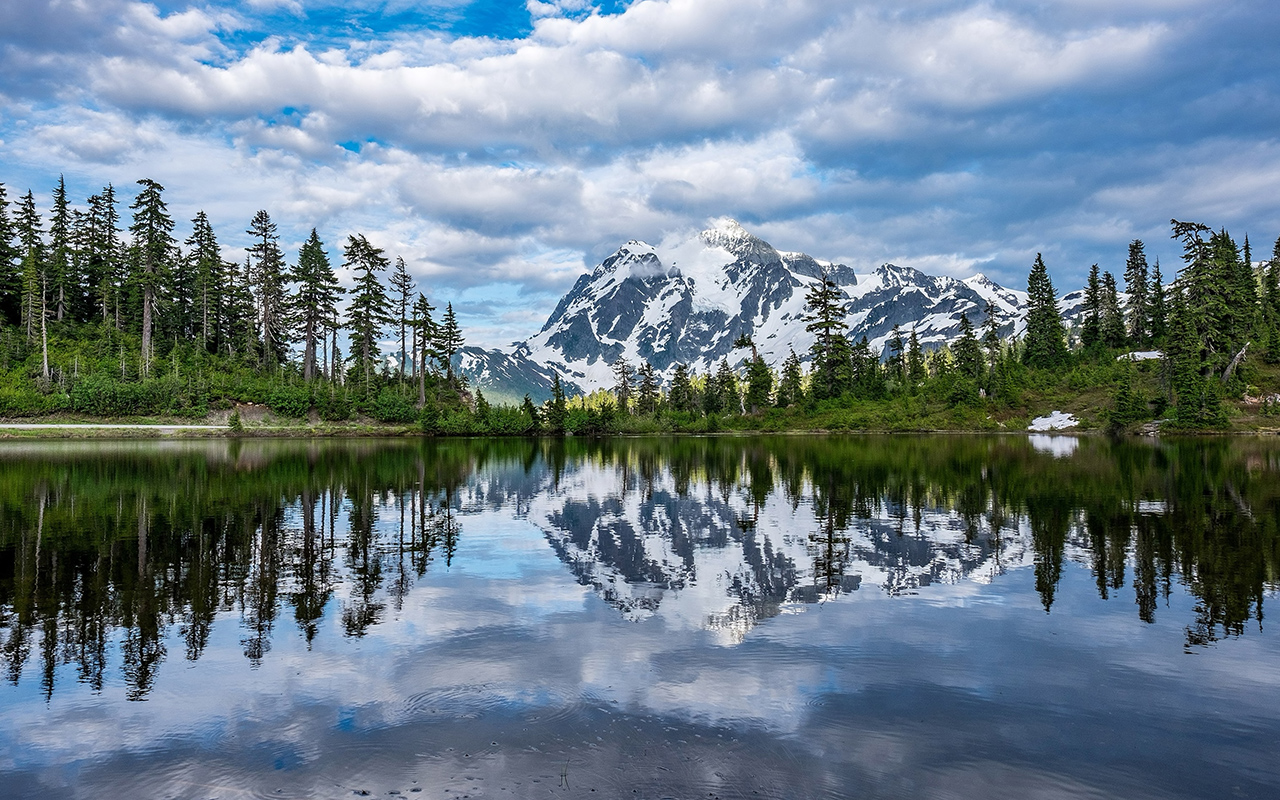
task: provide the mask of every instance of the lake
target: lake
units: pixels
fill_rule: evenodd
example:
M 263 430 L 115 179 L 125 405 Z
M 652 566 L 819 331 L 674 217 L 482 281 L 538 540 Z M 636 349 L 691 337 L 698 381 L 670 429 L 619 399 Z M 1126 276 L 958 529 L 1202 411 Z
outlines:
M 1268 617 L 1280 587 L 1280 441 L 1253 438 L 1119 441 L 1059 436 L 781 436 L 591 440 L 0 441 L 0 796 L 54 798 L 426 797 L 829 798 L 1280 798 L 1280 638 Z

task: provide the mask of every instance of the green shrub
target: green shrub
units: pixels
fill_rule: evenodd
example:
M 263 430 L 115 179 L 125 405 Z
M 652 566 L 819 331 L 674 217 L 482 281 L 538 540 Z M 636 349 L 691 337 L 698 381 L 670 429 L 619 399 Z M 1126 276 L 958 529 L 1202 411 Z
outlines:
M 322 391 L 318 392 L 314 398 L 315 406 L 322 420 L 333 422 L 346 420 L 350 418 L 352 410 L 352 405 L 348 394 L 343 390 L 332 389 L 328 392 Z
M 418 412 L 413 403 L 404 395 L 392 388 L 386 387 L 379 393 L 368 410 L 369 415 L 380 422 L 389 423 L 412 423 L 418 416 Z
M 280 385 L 273 388 L 268 395 L 268 406 L 277 413 L 283 416 L 293 418 L 301 418 L 306 416 L 312 407 L 312 393 L 310 387 L 303 385 Z

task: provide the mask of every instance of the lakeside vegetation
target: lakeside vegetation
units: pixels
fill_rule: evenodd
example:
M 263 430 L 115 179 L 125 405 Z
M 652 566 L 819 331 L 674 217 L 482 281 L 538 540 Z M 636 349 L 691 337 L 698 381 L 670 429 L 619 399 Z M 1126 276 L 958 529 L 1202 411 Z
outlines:
M 1166 286 L 1158 263 L 1149 268 L 1142 241 L 1131 243 L 1123 275 L 1125 303 L 1115 277 L 1093 265 L 1076 325 L 1065 327 L 1045 262 L 1037 256 L 1028 279 L 1029 304 L 1025 333 L 1005 339 L 990 305 L 978 320 L 962 319 L 961 337 L 948 347 L 925 351 L 912 331 L 896 330 L 884 353 L 849 337 L 838 285 L 827 279 L 810 288 L 804 325 L 815 338 L 806 363 L 794 352 L 781 364 L 766 364 L 748 336 L 737 341 L 741 358 L 701 375 L 677 364 L 668 382 L 650 364 L 614 363 L 615 386 L 583 396 L 567 398 L 558 377 L 545 403 L 492 404 L 456 369 L 464 337 L 450 303 L 441 312 L 415 284 L 403 259 L 393 260 L 359 233 L 348 234 L 340 255 L 354 285 L 341 286 L 325 245 L 314 229 L 290 265 L 268 212 L 259 210 L 246 229 L 252 240 L 243 264 L 227 260 L 205 212 L 195 213 L 189 238 L 179 244 L 162 185 L 140 179 L 126 230 L 114 187 L 109 185 L 75 209 L 60 178 L 47 215 L 37 208 L 32 191 L 11 203 L 0 183 L 0 419 L 218 421 L 237 430 L 501 435 L 814 430 L 1022 430 L 1030 419 L 1054 409 L 1074 413 L 1086 429 L 1133 430 L 1158 419 L 1165 430 L 1269 429 L 1280 412 L 1280 239 L 1269 262 L 1255 264 L 1247 236 L 1241 248 L 1226 231 L 1173 220 L 1173 235 L 1184 244 L 1184 265 Z

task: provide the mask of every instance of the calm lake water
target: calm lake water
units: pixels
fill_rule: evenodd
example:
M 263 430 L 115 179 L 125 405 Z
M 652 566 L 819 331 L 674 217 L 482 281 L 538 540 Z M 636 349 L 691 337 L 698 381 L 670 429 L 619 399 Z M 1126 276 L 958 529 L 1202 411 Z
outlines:
M 1099 438 L 1009 437 L 785 437 L 579 441 L 390 441 L 0 442 L 0 796 L 113 798 L 382 797 L 1280 798 L 1280 639 L 1268 617 L 1280 587 L 1280 443 L 1256 439 L 1114 442 Z

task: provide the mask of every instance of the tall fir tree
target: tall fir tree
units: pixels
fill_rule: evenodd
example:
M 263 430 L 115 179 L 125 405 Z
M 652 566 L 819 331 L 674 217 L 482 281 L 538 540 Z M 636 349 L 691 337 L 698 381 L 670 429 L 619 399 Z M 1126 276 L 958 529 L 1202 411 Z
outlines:
M 44 273 L 44 246 L 42 225 L 32 191 L 28 191 L 21 199 L 16 220 L 16 230 L 20 253 L 22 284 L 21 315 L 28 341 L 33 342 L 42 303 L 41 285 Z
M 614 385 L 613 390 L 618 410 L 624 415 L 629 414 L 634 388 L 635 373 L 631 365 L 625 358 L 620 356 L 614 363 L 612 367 L 614 378 Z
M 1158 347 L 1163 346 L 1167 329 L 1166 291 L 1163 281 L 1160 265 L 1158 259 L 1153 267 L 1150 287 L 1148 295 L 1147 318 L 1148 322 L 1149 340 L 1152 346 Z
M 744 406 L 749 413 L 756 413 L 769 406 L 774 382 L 772 370 L 759 354 L 754 353 L 748 364 L 747 387 L 744 399 Z
M 1081 319 L 1080 342 L 1082 347 L 1089 349 L 1098 345 L 1102 337 L 1102 286 L 1100 278 L 1098 264 L 1094 263 L 1091 267 L 1084 292 L 1084 297 L 1081 309 Z
M 246 233 L 252 237 L 254 242 L 247 250 L 252 259 L 248 274 L 255 305 L 255 331 L 261 352 L 261 366 L 271 372 L 283 361 L 288 347 L 286 331 L 288 326 L 285 283 L 287 270 L 276 226 L 265 210 L 259 210 L 254 216 Z
M 652 415 L 657 413 L 661 390 L 661 385 L 654 367 L 646 361 L 639 366 L 637 370 L 638 381 L 636 403 L 638 415 Z
M 398 357 L 399 380 L 404 381 L 408 356 L 406 350 L 410 308 L 415 287 L 412 277 L 403 258 L 398 256 L 390 280 L 392 291 L 392 298 L 399 330 L 400 349 Z
M 788 355 L 783 364 L 781 377 L 775 402 L 780 407 L 786 407 L 803 403 L 803 377 L 801 361 L 794 350 L 790 350 Z
M 1124 276 L 1127 296 L 1127 333 L 1132 344 L 1137 347 L 1146 346 L 1150 341 L 1150 333 L 1148 323 L 1148 290 L 1150 277 L 1144 242 L 1136 238 L 1130 243 Z
M 312 381 L 318 374 L 318 350 L 323 350 L 329 321 L 337 316 L 337 305 L 343 290 L 338 281 L 317 231 L 313 228 L 307 240 L 300 249 L 296 267 L 288 276 L 297 288 L 292 303 L 295 321 L 303 343 L 303 380 Z
M 15 325 L 19 323 L 21 316 L 21 276 L 19 270 L 20 252 L 16 237 L 16 231 L 9 214 L 9 202 L 4 184 L 0 182 L 0 322 Z
M 1038 252 L 1028 279 L 1028 297 L 1026 330 L 1023 360 L 1026 365 L 1035 368 L 1050 369 L 1060 366 L 1066 361 L 1067 353 L 1062 323 L 1053 286 L 1041 255 Z
M 806 294 L 805 330 L 815 335 L 811 351 L 812 376 L 810 389 L 818 399 L 839 397 L 849 387 L 849 345 L 845 333 L 844 309 L 841 304 L 843 293 L 828 273 L 824 271 L 818 282 L 812 285 Z
M 347 311 L 347 326 L 351 343 L 351 358 L 363 379 L 363 386 L 366 397 L 371 393 L 376 361 L 380 355 L 379 342 L 387 326 L 393 322 L 391 301 L 379 275 L 390 266 L 383 250 L 370 244 L 362 234 L 349 235 L 344 251 L 344 266 L 356 274 L 355 285 Z
M 1103 274 L 1100 301 L 1100 326 L 1099 331 L 1101 342 L 1107 347 L 1115 349 L 1123 347 L 1127 340 L 1123 315 L 1119 302 L 1118 290 L 1114 276 L 1108 271 Z
M 447 303 L 445 312 L 440 323 L 437 345 L 438 350 L 445 366 L 447 379 L 451 384 L 455 378 L 453 370 L 453 359 L 463 348 L 464 342 L 460 327 L 451 303 Z
M 133 222 L 130 228 L 135 256 L 135 283 L 140 287 L 141 299 L 140 317 L 141 343 L 140 363 L 142 376 L 149 376 L 154 355 L 153 332 L 158 299 L 168 275 L 175 242 L 172 235 L 174 224 L 162 195 L 164 187 L 152 179 L 142 179 L 136 182 L 143 187 L 130 207 L 134 211 Z
M 675 411 L 679 412 L 692 413 L 696 411 L 696 398 L 687 365 L 683 363 L 677 363 L 674 369 L 670 388 L 668 394 L 668 405 Z
M 221 293 L 224 285 L 223 267 L 224 263 L 214 231 L 205 212 L 201 209 L 192 220 L 192 232 L 186 243 L 189 265 L 195 284 L 194 289 L 198 311 L 198 329 L 201 346 L 207 351 L 216 353 L 218 349 L 217 327 Z
M 960 336 L 952 346 L 952 354 L 954 358 L 957 371 L 969 380 L 980 381 L 985 371 L 983 355 L 981 347 L 976 337 L 975 330 L 966 313 L 962 313 L 960 325 Z
M 53 206 L 50 218 L 50 249 L 48 266 L 49 280 L 52 290 L 53 318 L 60 323 L 67 313 L 68 302 L 80 291 L 73 270 L 73 246 L 71 240 L 71 228 L 72 216 L 66 190 L 65 178 L 61 174 L 53 193 Z

